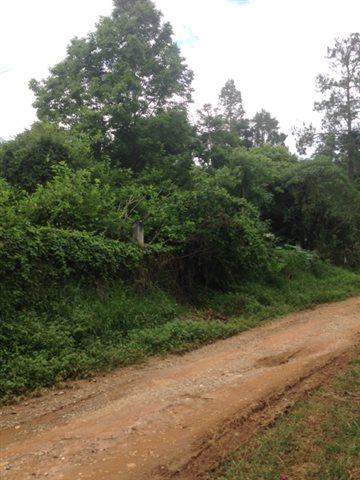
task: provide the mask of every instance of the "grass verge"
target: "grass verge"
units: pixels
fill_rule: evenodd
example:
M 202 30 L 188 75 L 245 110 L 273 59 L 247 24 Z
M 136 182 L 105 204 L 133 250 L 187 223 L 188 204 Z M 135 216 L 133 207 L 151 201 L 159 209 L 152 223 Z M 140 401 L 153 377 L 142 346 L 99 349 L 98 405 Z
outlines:
M 282 417 L 268 430 L 255 436 L 250 442 L 237 451 L 213 478 L 217 480 L 352 480 L 360 478 L 360 423 L 359 419 L 360 397 L 360 360 L 353 361 L 346 372 L 338 376 L 331 385 L 320 390 L 308 400 L 300 403 Z
M 326 302 L 337 301 L 360 293 L 360 275 L 343 269 L 329 267 L 320 276 L 308 272 L 296 274 L 290 279 L 264 284 L 260 282 L 250 282 L 235 287 L 228 293 L 208 292 L 198 296 L 197 308 L 178 303 L 175 299 L 159 289 L 151 289 L 143 296 L 119 283 L 100 292 L 77 286 L 69 286 L 61 292 L 57 291 L 45 299 L 41 308 L 33 311 L 27 310 L 16 316 L 2 319 L 0 326 L 0 400 L 5 402 L 43 387 L 49 387 L 67 379 L 82 378 L 98 372 L 143 361 L 150 356 L 184 352 L 219 339 L 226 338 L 254 327 L 266 320 Z

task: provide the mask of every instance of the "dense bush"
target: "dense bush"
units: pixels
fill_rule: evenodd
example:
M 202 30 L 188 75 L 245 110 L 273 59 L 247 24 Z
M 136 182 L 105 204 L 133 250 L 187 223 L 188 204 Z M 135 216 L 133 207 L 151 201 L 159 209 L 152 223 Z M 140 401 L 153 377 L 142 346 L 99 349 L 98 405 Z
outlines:
M 9 312 L 14 311 L 22 306 L 37 305 L 45 301 L 44 296 L 48 288 L 61 288 L 72 279 L 86 280 L 93 283 L 111 278 L 134 279 L 138 268 L 146 255 L 150 253 L 151 247 L 143 251 L 136 245 L 132 243 L 127 244 L 111 240 L 85 232 L 56 229 L 49 227 L 33 227 L 19 228 L 15 227 L 7 230 L 0 230 L 0 281 L 1 287 L 0 294 L 1 310 Z
M 306 249 L 315 250 L 321 255 L 336 263 L 355 267 L 360 265 L 360 190 L 350 183 L 345 173 L 327 158 L 320 158 L 313 160 L 299 163 L 282 177 L 280 181 L 275 184 L 273 205 L 268 212 L 275 231 L 288 241 L 301 244 Z
M 168 271 L 180 288 L 187 288 L 195 284 L 223 287 L 236 278 L 268 272 L 271 267 L 271 245 L 268 239 L 268 227 L 259 218 L 256 208 L 245 200 L 230 194 L 218 181 L 216 176 L 195 170 L 190 189 L 181 189 L 170 181 L 161 187 L 141 184 L 141 180 L 128 180 L 121 186 L 114 187 L 106 183 L 91 170 L 80 170 L 75 173 L 64 165 L 56 169 L 54 178 L 45 185 L 40 185 L 32 195 L 25 195 L 13 205 L 13 224 L 8 220 L 1 231 L 2 241 L 6 247 L 3 251 L 4 272 L 10 271 L 7 265 L 16 253 L 17 262 L 21 258 L 22 269 L 32 270 L 34 275 L 40 268 L 48 268 L 48 274 L 40 273 L 38 278 L 47 278 L 51 271 L 54 277 L 66 276 L 69 271 L 86 272 L 95 276 L 113 269 L 112 273 L 118 270 L 120 252 L 123 257 L 132 258 L 136 250 L 137 259 L 141 253 L 131 241 L 132 226 L 135 221 L 142 220 L 145 228 L 147 246 L 145 250 L 147 258 L 143 266 L 152 272 L 156 270 L 163 275 L 156 263 Z M 3 186 L 3 209 L 11 207 L 9 187 Z M 161 254 L 162 263 L 158 263 Z
M 226 166 L 218 169 L 213 173 L 218 184 L 223 186 L 232 196 L 239 197 L 243 197 L 260 209 L 263 213 L 272 207 L 273 197 L 273 186 L 279 179 L 297 163 L 296 158 L 284 147 L 275 147 L 266 146 L 250 149 L 238 148 L 233 150 L 229 156 Z
M 110 240 L 85 232 L 56 229 L 49 227 L 29 227 L 25 229 L 14 228 L 1 232 L 0 240 L 2 245 L 0 265 L 3 279 L 9 274 L 13 277 L 18 276 L 21 282 L 27 281 L 33 282 L 35 277 L 46 281 L 50 278 L 59 278 L 63 279 L 75 275 L 88 275 L 105 278 L 122 269 L 130 270 L 138 264 L 145 252 L 133 243 L 124 243 Z
M 122 213 L 117 204 L 115 190 L 107 183 L 101 182 L 93 170 L 80 170 L 73 172 L 66 164 L 61 164 L 54 169 L 54 178 L 44 185 L 40 185 L 32 195 L 21 203 L 21 215 L 34 225 L 50 226 L 56 228 L 91 232 L 95 234 L 102 234 L 109 238 L 119 238 Z
M 147 205 L 147 218 L 144 224 L 151 238 L 164 245 L 170 246 L 173 259 L 172 264 L 175 268 L 174 273 L 179 276 L 179 283 L 189 288 L 193 282 L 203 285 L 215 286 L 223 288 L 235 279 L 261 274 L 265 275 L 270 269 L 271 246 L 267 237 L 268 231 L 266 224 L 261 221 L 257 210 L 244 199 L 230 195 L 226 189 L 220 186 L 212 176 L 197 171 L 192 190 L 174 190 L 161 205 L 161 199 L 149 201 Z
M 67 132 L 50 125 L 42 123 L 36 123 L 28 130 L 20 134 L 13 140 L 0 144 L 0 175 L 12 184 L 26 189 L 32 191 L 36 188 L 38 184 L 43 184 L 52 177 L 53 170 L 53 166 L 61 162 L 65 162 L 73 168 L 81 168 L 89 166 L 93 163 L 93 159 L 88 139 L 85 135 L 79 136 L 75 136 L 71 135 Z

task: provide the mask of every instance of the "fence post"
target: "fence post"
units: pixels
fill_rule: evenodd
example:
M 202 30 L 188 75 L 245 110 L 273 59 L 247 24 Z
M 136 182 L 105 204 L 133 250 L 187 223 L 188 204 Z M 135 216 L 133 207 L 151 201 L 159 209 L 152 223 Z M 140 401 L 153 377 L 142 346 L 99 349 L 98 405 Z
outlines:
M 135 222 L 133 225 L 133 238 L 138 244 L 142 249 L 145 245 L 144 238 L 144 228 L 142 223 L 140 222 Z

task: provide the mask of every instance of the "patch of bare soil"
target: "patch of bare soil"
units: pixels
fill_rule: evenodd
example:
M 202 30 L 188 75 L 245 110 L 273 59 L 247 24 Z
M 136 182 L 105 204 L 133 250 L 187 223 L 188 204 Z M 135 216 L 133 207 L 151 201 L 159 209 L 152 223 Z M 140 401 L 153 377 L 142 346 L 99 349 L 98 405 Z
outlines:
M 28 400 L 18 405 L 3 408 L 0 418 L 0 477 L 5 480 L 51 479 L 56 480 L 84 479 L 88 480 L 195 479 L 206 478 L 206 474 L 229 452 L 259 429 L 270 424 L 278 415 L 300 398 L 324 382 L 344 365 L 358 342 L 360 333 L 360 296 L 340 303 L 321 306 L 314 310 L 305 311 L 193 352 L 181 357 L 169 357 L 164 360 L 154 359 L 145 366 L 126 368 L 91 381 L 71 382 L 64 389 L 49 392 L 40 398 Z

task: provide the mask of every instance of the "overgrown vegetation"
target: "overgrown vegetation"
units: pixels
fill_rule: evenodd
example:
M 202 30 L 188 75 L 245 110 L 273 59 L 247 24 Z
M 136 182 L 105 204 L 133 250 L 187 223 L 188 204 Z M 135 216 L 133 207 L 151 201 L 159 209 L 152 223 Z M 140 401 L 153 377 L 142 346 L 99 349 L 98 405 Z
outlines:
M 241 331 L 260 320 L 326 300 L 339 299 L 359 291 L 359 275 L 329 265 L 349 267 L 355 271 L 360 265 L 360 199 L 358 157 L 353 146 L 304 160 L 289 152 L 277 120 L 264 110 L 247 119 L 241 93 L 230 79 L 220 92 L 218 106 L 204 105 L 194 125 L 188 119 L 192 75 L 172 37 L 172 31 L 150 0 L 115 0 L 112 16 L 101 19 L 95 31 L 82 39 L 73 39 L 65 59 L 51 70 L 48 78 L 40 82 L 32 81 L 39 121 L 15 139 L 0 144 L 0 384 L 3 397 L 115 365 L 123 365 L 163 351 L 178 351 Z M 131 239 L 134 222 L 143 223 L 146 246 L 142 248 Z M 357 46 L 356 40 L 344 44 L 353 57 Z M 349 151 L 353 168 L 348 172 Z M 207 322 L 204 308 L 212 312 Z M 352 112 L 358 108 L 352 98 Z M 351 136 L 357 124 L 353 118 Z
M 324 388 L 309 400 L 302 402 L 278 420 L 275 425 L 265 432 L 257 435 L 250 443 L 239 450 L 222 470 L 222 474 L 214 475 L 219 480 L 256 480 L 260 479 L 269 480 L 277 479 L 308 480 L 350 480 L 358 477 L 360 468 L 359 457 L 359 446 L 360 426 L 358 414 L 358 398 L 360 382 L 360 361 L 354 361 L 345 373 L 337 377 L 331 386 Z
M 337 301 L 360 292 L 360 275 L 337 268 L 310 263 L 304 271 L 298 270 L 299 259 L 294 258 L 283 264 L 284 276 L 278 276 L 270 283 L 255 281 L 233 286 L 231 290 L 223 293 L 209 290 L 199 290 L 191 305 L 175 300 L 173 296 L 154 286 L 141 293 L 121 282 L 102 283 L 98 286 L 75 282 L 67 283 L 60 289 L 42 287 L 31 306 L 25 305 L 18 314 L 11 311 L 3 316 L 0 328 L 1 349 L 0 378 L 0 397 L 4 401 L 43 386 L 51 386 L 65 379 L 84 377 L 98 371 L 142 361 L 151 355 L 161 355 L 168 352 L 180 353 L 221 338 L 225 338 L 253 327 L 266 320 L 324 302 Z

